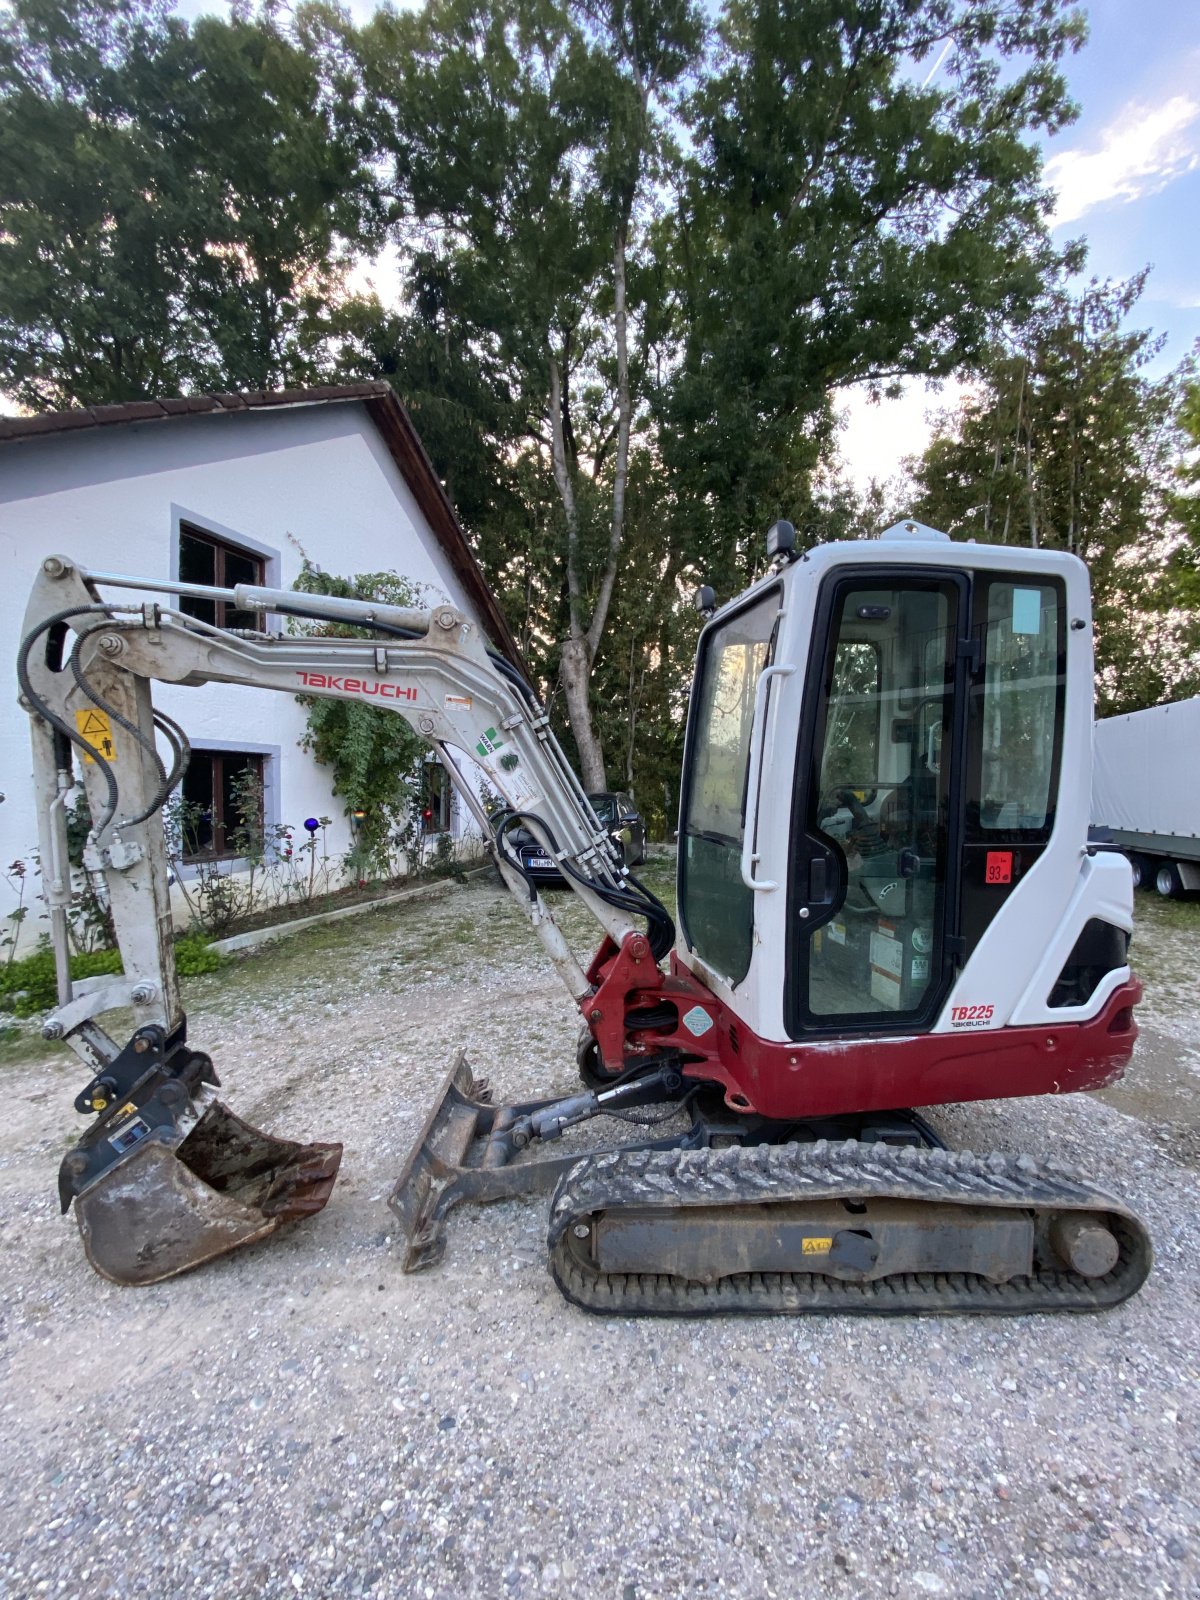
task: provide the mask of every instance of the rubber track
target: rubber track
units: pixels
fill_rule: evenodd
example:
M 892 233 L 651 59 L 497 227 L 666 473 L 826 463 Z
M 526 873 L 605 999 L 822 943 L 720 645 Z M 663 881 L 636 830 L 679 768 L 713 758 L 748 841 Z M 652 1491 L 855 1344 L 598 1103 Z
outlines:
M 612 1153 L 580 1160 L 561 1180 L 550 1205 L 550 1270 L 564 1297 L 585 1310 L 608 1314 L 667 1315 L 848 1313 L 860 1315 L 1073 1312 L 1109 1309 L 1135 1294 L 1151 1271 L 1152 1247 L 1144 1226 L 1126 1207 L 1078 1174 L 1036 1162 L 1030 1157 L 821 1141 L 816 1143 L 683 1151 Z M 620 1207 L 738 1206 L 843 1198 L 889 1198 L 1037 1210 L 1097 1213 L 1118 1239 L 1121 1256 L 1104 1278 L 1087 1278 L 1067 1270 L 1044 1270 L 1000 1284 L 965 1273 L 897 1274 L 874 1281 L 851 1282 L 812 1272 L 741 1274 L 707 1284 L 666 1274 L 602 1274 L 582 1263 L 571 1247 L 569 1228 Z

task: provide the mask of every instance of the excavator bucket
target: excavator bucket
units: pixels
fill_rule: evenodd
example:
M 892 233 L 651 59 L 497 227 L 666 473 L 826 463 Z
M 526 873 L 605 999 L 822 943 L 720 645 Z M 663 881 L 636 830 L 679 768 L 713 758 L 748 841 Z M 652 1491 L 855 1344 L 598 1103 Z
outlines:
M 64 1213 L 73 1201 L 87 1259 L 100 1276 L 124 1285 L 146 1285 L 169 1278 L 274 1232 L 282 1223 L 319 1212 L 330 1196 L 341 1160 L 341 1144 L 306 1144 L 270 1136 L 232 1113 L 207 1087 L 216 1080 L 207 1058 L 187 1052 L 158 1052 L 157 1030 L 146 1029 L 145 1072 L 130 1085 L 119 1061 L 79 1097 L 106 1093 L 106 1083 L 120 1090 L 61 1166 L 59 1186 Z
M 175 1148 L 154 1139 L 137 1144 L 126 1161 L 112 1167 L 76 1200 L 76 1214 L 88 1261 L 100 1275 L 122 1285 L 150 1285 L 273 1233 L 282 1223 L 321 1211 L 332 1191 L 342 1154 L 341 1144 L 303 1144 L 274 1137 L 246 1123 L 218 1101 L 211 1103 L 191 1133 Z

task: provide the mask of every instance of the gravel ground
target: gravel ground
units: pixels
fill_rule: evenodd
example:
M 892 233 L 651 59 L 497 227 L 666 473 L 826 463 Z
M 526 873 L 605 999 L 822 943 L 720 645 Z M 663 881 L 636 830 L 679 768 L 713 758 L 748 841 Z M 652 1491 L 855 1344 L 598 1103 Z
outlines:
M 400 1274 L 384 1199 L 454 1050 L 462 1045 L 504 1098 L 572 1087 L 576 1020 L 514 909 L 497 889 L 475 886 L 439 903 L 377 913 L 294 939 L 187 986 L 192 1036 L 213 1050 L 228 1099 L 248 1119 L 290 1136 L 343 1139 L 343 1177 L 321 1216 L 180 1280 L 142 1291 L 115 1288 L 92 1275 L 52 1193 L 57 1163 L 78 1132 L 70 1101 L 80 1073 L 61 1057 L 27 1047 L 4 1067 L 8 1116 L 0 1163 L 0 1395 L 9 1466 L 0 1495 L 0 1596 L 509 1596 L 806 1596 L 1192 1596 L 1200 1593 L 1197 1283 L 1191 1246 L 1197 1219 L 1198 909 L 1147 905 L 1137 949 L 1151 989 L 1130 1084 L 1099 1096 L 947 1107 L 933 1118 L 955 1145 L 1053 1154 L 1091 1171 L 1147 1218 L 1158 1253 L 1153 1277 L 1135 1301 L 1110 1315 L 1029 1319 L 600 1321 L 563 1304 L 545 1271 L 543 1200 L 457 1213 L 442 1267 L 411 1279 Z

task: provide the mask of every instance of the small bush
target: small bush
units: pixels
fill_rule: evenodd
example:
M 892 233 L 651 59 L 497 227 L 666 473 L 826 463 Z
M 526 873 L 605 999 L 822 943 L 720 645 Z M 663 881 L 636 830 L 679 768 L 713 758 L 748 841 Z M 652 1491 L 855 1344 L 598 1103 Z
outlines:
M 180 976 L 194 976 L 212 972 L 220 968 L 227 958 L 212 947 L 206 935 L 199 932 L 192 932 L 178 939 L 175 944 L 175 954 L 177 970 Z
M 28 1017 L 53 1007 L 57 1002 L 57 990 L 53 952 L 47 947 L 23 959 L 14 961 L 0 973 L 0 1009 L 20 1017 Z M 112 949 L 73 954 L 70 959 L 72 979 L 117 973 L 123 971 L 119 951 Z
M 54 1007 L 58 1001 L 53 951 L 45 947 L 0 969 L 0 1011 L 19 1017 L 29 1017 Z M 175 946 L 177 969 L 180 976 L 193 976 L 214 971 L 222 965 L 225 958 L 211 947 L 203 934 L 191 933 L 177 940 Z M 114 948 L 73 954 L 70 959 L 71 979 L 122 973 L 120 952 Z

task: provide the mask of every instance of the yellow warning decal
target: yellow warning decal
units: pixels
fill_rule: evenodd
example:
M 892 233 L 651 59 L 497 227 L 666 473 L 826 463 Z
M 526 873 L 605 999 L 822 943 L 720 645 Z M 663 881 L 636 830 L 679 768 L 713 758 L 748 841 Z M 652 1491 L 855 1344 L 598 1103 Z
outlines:
M 807 1237 L 802 1242 L 802 1251 L 804 1255 L 829 1253 L 833 1242 L 832 1237 Z
M 91 753 L 84 752 L 84 761 L 93 762 L 97 752 L 108 762 L 117 760 L 117 753 L 112 734 L 110 717 L 100 710 L 91 708 L 74 711 L 78 730 L 91 747 Z

